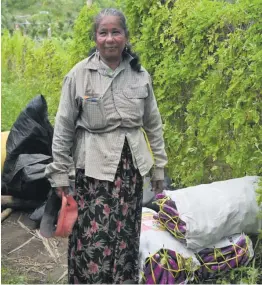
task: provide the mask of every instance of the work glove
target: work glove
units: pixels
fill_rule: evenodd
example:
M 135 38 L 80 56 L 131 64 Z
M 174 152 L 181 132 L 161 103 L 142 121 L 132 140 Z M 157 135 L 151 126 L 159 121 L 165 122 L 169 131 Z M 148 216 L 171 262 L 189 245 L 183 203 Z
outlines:
M 155 180 L 157 181 L 153 181 L 151 182 L 152 186 L 152 190 L 155 194 L 155 195 L 163 192 L 164 188 L 164 180 Z

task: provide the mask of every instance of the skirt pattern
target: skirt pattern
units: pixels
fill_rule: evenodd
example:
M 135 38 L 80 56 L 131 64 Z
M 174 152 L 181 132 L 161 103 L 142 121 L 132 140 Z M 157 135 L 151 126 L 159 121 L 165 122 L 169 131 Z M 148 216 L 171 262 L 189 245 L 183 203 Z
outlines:
M 69 238 L 68 259 L 68 276 L 69 284 L 120 284 L 128 280 L 138 283 L 138 273 L 139 243 L 142 211 L 143 181 L 138 169 L 134 168 L 131 151 L 126 140 L 125 142 L 116 174 L 114 182 L 104 181 L 84 176 L 84 169 L 77 169 L 76 174 L 76 200 L 78 204 L 78 219 Z

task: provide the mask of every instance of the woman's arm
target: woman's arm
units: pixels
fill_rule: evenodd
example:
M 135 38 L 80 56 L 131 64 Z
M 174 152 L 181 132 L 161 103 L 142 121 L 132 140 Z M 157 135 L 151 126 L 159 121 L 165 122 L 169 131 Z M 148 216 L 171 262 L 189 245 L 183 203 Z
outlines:
M 162 122 L 160 114 L 158 108 L 157 103 L 155 98 L 151 81 L 151 77 L 148 90 L 149 94 L 145 101 L 145 108 L 143 121 L 144 125 L 144 129 L 146 133 L 153 153 L 155 162 L 155 166 L 153 170 L 152 177 L 152 181 L 164 180 L 164 167 L 167 162 L 167 156 L 165 150 L 164 140 L 163 137 Z
M 73 144 L 75 131 L 75 123 L 79 113 L 79 108 L 77 104 L 76 97 L 76 86 L 74 78 L 67 75 L 64 80 L 61 95 L 60 101 L 57 114 L 56 113 L 54 132 L 52 147 L 53 162 L 46 166 L 46 176 L 49 180 L 52 187 L 69 186 L 69 178 L 74 178 L 74 165 L 73 161 L 72 156 L 70 156 Z

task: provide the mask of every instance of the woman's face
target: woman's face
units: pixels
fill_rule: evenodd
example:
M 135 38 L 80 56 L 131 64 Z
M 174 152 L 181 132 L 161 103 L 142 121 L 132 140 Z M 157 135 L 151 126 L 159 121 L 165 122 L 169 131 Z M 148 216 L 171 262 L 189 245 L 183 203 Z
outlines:
M 124 49 L 127 42 L 127 38 L 123 29 L 120 24 L 120 20 L 118 16 L 104 16 L 101 21 L 98 27 L 96 34 L 96 45 L 101 57 L 108 61 L 112 62 L 116 62 L 120 60 L 122 52 Z

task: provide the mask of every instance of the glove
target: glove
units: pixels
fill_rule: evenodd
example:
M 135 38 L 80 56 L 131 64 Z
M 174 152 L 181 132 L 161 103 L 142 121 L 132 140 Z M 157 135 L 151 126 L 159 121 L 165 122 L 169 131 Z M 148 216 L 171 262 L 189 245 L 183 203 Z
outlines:
M 158 180 L 150 182 L 152 183 L 152 190 L 155 194 L 155 195 L 163 192 L 164 184 L 164 180 Z

